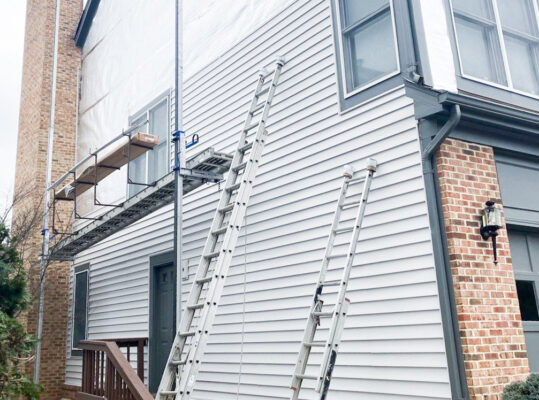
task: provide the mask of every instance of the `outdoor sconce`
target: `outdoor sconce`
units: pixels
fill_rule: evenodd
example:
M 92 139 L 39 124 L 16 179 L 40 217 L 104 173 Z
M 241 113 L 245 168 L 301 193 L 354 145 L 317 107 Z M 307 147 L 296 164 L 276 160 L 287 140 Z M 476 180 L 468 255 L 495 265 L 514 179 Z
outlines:
M 499 228 L 501 228 L 502 223 L 500 210 L 493 205 L 495 205 L 494 201 L 486 201 L 486 207 L 482 211 L 482 221 L 480 231 L 483 239 L 487 240 L 492 237 L 493 248 L 494 262 L 497 265 L 497 259 L 496 238 L 498 234 L 497 232 Z

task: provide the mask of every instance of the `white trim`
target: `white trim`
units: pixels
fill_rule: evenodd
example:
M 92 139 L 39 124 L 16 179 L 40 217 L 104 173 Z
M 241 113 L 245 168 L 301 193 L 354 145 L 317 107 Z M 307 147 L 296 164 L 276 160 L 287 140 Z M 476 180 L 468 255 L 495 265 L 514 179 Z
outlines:
M 466 74 L 464 71 L 456 26 L 453 5 L 453 0 L 449 0 L 451 19 L 453 27 L 453 32 L 455 36 L 455 43 L 460 70 L 459 75 L 463 78 L 484 84 L 535 99 L 539 99 L 539 95 L 528 92 L 522 91 L 513 87 L 505 46 L 505 42 L 503 38 L 503 28 L 502 28 L 497 5 L 497 0 L 488 0 L 494 9 L 495 19 L 497 30 L 499 43 L 501 48 L 502 58 L 504 66 L 504 72 L 508 85 L 504 85 L 499 83 L 493 82 Z M 531 0 L 535 12 L 537 23 L 536 29 L 539 30 L 539 10 L 536 0 Z
M 71 351 L 76 350 L 82 350 L 82 349 L 75 347 L 73 342 L 74 340 L 75 320 L 76 300 L 76 279 L 78 274 L 87 273 L 86 284 L 87 288 L 86 301 L 86 312 L 85 335 L 84 333 L 85 339 L 88 337 L 88 327 L 89 305 L 89 265 L 87 265 L 86 268 L 78 272 L 74 272 L 76 267 L 74 267 L 73 284 L 72 312 L 71 319 L 71 332 L 70 345 Z
M 401 71 L 398 45 L 393 0 L 389 0 L 390 9 L 395 49 L 395 54 L 397 66 L 396 70 L 372 82 L 354 89 L 352 91 L 348 91 L 348 86 L 346 80 L 346 57 L 344 52 L 341 13 L 341 0 L 336 0 L 337 28 L 341 61 L 340 65 L 341 69 L 341 82 L 344 92 L 344 99 L 351 97 L 360 92 L 376 85 L 381 82 L 399 74 Z
M 510 92 L 518 94 L 523 95 L 530 98 L 539 99 L 539 95 L 536 95 L 532 93 L 526 92 L 513 88 L 508 87 L 494 82 L 489 81 L 479 78 L 468 75 L 461 72 L 460 76 L 465 79 L 474 81 L 487 85 L 491 86 Z
M 508 60 L 507 55 L 504 37 L 501 23 L 501 19 L 499 13 L 497 0 L 492 0 L 492 4 L 494 12 L 497 34 L 498 32 L 498 39 L 500 44 L 503 63 L 505 72 L 505 76 L 507 81 L 507 85 L 509 88 L 513 88 L 513 84 Z
M 171 94 L 169 89 L 166 93 L 157 97 L 141 110 L 129 118 L 129 125 L 145 115 L 146 117 L 148 133 L 150 133 L 150 111 L 157 107 L 166 101 L 166 107 L 168 116 L 167 121 L 167 136 L 166 143 L 170 143 L 167 147 L 167 155 L 166 162 L 167 160 L 166 173 L 170 172 L 171 163 L 172 161 L 170 155 L 171 131 L 171 119 L 172 121 L 171 112 Z M 145 152 L 145 183 L 149 184 L 149 152 Z M 126 186 L 127 186 L 126 195 L 126 199 L 128 199 L 136 194 L 130 195 L 130 188 L 133 186 L 138 187 L 138 185 L 133 185 L 129 184 L 129 177 L 128 175 Z M 156 147 L 160 144 L 159 142 Z

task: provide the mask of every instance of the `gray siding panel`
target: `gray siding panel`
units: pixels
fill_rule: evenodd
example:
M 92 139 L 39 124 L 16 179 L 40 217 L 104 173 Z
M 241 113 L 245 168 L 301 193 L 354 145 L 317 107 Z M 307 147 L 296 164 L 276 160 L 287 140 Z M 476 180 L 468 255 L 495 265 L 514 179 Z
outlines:
M 375 157 L 380 165 L 373 184 L 348 295 L 352 301 L 330 398 L 358 399 L 450 399 L 450 390 L 419 150 L 418 134 L 411 101 L 400 87 L 345 114 L 339 114 L 329 6 L 326 1 L 295 2 L 253 34 L 185 83 L 185 130 L 200 135 L 200 148 L 213 145 L 217 150 L 231 151 L 242 123 L 259 65 L 270 65 L 274 54 L 283 54 L 288 58 L 267 127 L 270 134 L 246 218 L 246 225 L 239 240 L 197 386 L 196 399 L 280 399 L 290 397 L 289 384 L 334 209 L 344 164 L 362 167 L 366 157 Z M 172 208 L 167 206 L 81 254 L 76 261 L 91 263 L 89 338 L 148 336 L 148 275 L 150 255 L 170 250 L 172 243 Z M 182 289 L 188 292 L 222 186 L 208 185 L 186 196 L 184 214 L 184 258 L 190 274 Z M 67 383 L 79 382 L 80 359 L 68 359 Z M 346 241 L 338 240 L 335 253 L 345 253 Z M 353 218 L 353 210 L 344 214 L 349 224 Z M 314 398 L 314 391 L 307 389 L 304 398 Z M 320 352 L 313 352 L 312 363 L 320 359 Z M 338 277 L 337 269 L 329 274 Z M 320 334 L 328 334 L 323 326 Z

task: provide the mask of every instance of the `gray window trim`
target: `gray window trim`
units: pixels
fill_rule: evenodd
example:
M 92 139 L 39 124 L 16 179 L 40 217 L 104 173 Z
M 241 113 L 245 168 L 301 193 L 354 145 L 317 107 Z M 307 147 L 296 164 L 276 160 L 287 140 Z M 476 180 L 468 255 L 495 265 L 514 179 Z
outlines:
M 446 14 L 447 23 L 449 28 L 448 30 L 456 71 L 457 85 L 459 92 L 478 95 L 482 97 L 517 106 L 535 111 L 539 109 L 539 96 L 527 93 L 494 83 L 486 81 L 463 74 L 459 55 L 456 37 L 456 33 L 450 0 L 445 0 L 444 3 Z
M 82 356 L 82 350 L 75 347 L 73 342 L 74 336 L 75 323 L 76 289 L 76 275 L 82 273 L 87 273 L 87 287 L 86 310 L 86 315 L 85 338 L 89 337 L 88 336 L 88 324 L 89 302 L 89 284 L 90 280 L 89 269 L 90 265 L 91 264 L 88 263 L 73 267 L 74 272 L 73 275 L 73 289 L 72 302 L 71 325 L 70 348 L 71 352 L 71 356 Z
M 340 9 L 339 5 L 341 0 L 331 0 L 331 7 L 335 61 L 340 111 L 343 112 L 368 100 L 389 91 L 403 83 L 403 76 L 407 76 L 418 69 L 418 63 L 416 55 L 416 50 L 413 38 L 413 22 L 411 16 L 411 6 L 409 0 L 391 0 L 392 6 L 393 23 L 395 28 L 396 50 L 398 57 L 398 71 L 370 84 L 347 93 L 343 51 L 343 47 L 341 46 Z
M 167 104 L 168 117 L 167 130 L 167 141 L 169 144 L 169 149 L 170 151 L 171 135 L 171 113 L 170 109 L 171 105 L 171 90 L 169 89 L 158 96 L 135 113 L 128 117 L 128 123 L 130 127 L 134 122 L 145 114 L 149 122 L 149 114 L 150 110 L 166 100 Z M 149 152 L 146 152 L 145 160 L 145 164 L 146 178 L 145 176 L 146 183 L 150 183 L 148 181 L 149 177 L 149 173 L 148 156 Z M 130 186 L 131 186 L 128 182 L 126 185 L 126 197 L 129 198 L 130 196 Z M 170 171 L 171 163 L 170 157 L 167 157 L 167 171 Z M 171 153 L 168 150 L 167 154 Z

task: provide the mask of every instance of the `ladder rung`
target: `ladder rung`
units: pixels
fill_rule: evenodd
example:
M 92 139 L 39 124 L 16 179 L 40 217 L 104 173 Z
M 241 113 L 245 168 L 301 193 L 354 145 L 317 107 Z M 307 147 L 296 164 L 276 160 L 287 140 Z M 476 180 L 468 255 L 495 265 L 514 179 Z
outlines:
M 353 227 L 344 227 L 342 228 L 338 228 L 333 231 L 337 234 L 343 233 L 350 232 L 353 230 Z
M 227 191 L 231 192 L 238 189 L 240 187 L 241 183 L 242 182 L 239 182 L 226 188 Z
M 228 228 L 228 226 L 224 225 L 226 226 L 224 226 L 213 231 L 212 230 L 212 234 L 218 236 L 216 235 L 220 235 L 225 232 Z
M 203 284 L 209 282 L 213 279 L 213 276 L 207 276 L 207 277 L 199 279 L 196 280 L 196 283 L 199 284 Z
M 342 282 L 341 280 L 335 280 L 333 281 L 327 281 L 322 284 L 322 286 L 326 287 L 327 286 L 340 286 Z
M 344 202 L 341 207 L 345 207 L 359 205 L 361 201 L 359 200 L 353 200 L 355 201 Z
M 325 347 L 326 345 L 326 343 L 324 342 L 307 342 L 302 344 L 306 345 L 304 346 L 311 347 Z
M 329 312 L 312 312 L 312 315 L 316 317 L 332 317 L 334 313 L 333 311 Z
M 185 365 L 187 361 L 187 359 L 183 359 L 185 360 L 173 360 L 169 363 L 175 366 L 181 365 Z
M 244 169 L 245 169 L 245 168 L 247 164 L 247 162 L 244 162 L 240 164 L 235 167 L 234 167 L 231 169 L 235 172 L 238 172 Z
M 234 206 L 234 203 L 229 203 L 231 204 L 228 204 L 220 209 L 218 210 L 221 212 L 227 212 L 232 210 Z
M 251 124 L 246 127 L 245 127 L 244 131 L 246 132 L 256 127 L 260 124 L 260 122 L 256 122 Z
M 219 256 L 220 252 L 221 251 L 215 251 L 204 255 L 205 258 L 207 259 L 211 259 L 216 257 Z
M 259 97 L 267 93 L 269 90 L 271 86 L 271 85 L 263 89 L 256 94 L 257 97 Z
M 240 153 L 241 152 L 245 152 L 247 150 L 251 149 L 253 144 L 253 142 L 249 142 L 251 143 L 247 143 L 239 148 Z
M 186 337 L 193 336 L 195 335 L 195 331 L 191 331 L 187 332 L 180 332 L 179 335 L 181 337 Z
M 253 109 L 251 112 L 251 114 L 253 114 L 263 108 L 264 108 L 264 107 L 266 103 L 264 102 L 260 102 L 262 103 L 257 104 Z
M 295 377 L 302 380 L 306 379 L 317 380 L 318 378 L 318 377 L 313 375 L 295 374 Z
M 203 308 L 205 303 L 203 302 L 201 303 L 196 304 L 192 305 L 190 305 L 189 304 L 188 309 L 194 310 Z
M 344 257 L 347 257 L 347 254 L 332 254 L 328 256 L 327 255 L 327 259 L 332 259 Z
M 175 396 L 179 393 L 175 391 L 161 391 L 160 394 L 162 396 Z

